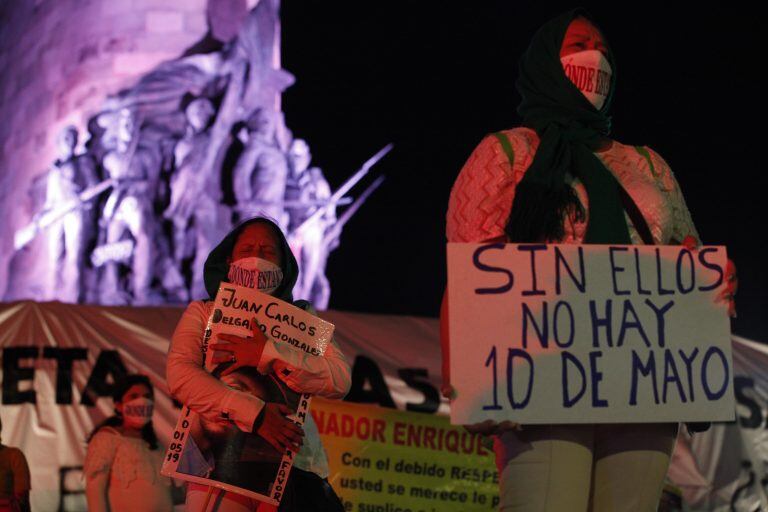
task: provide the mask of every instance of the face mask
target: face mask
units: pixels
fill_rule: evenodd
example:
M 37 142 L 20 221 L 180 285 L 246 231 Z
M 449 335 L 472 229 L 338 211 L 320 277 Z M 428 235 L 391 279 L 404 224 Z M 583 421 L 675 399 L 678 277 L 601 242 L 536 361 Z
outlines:
M 230 264 L 228 275 L 228 280 L 230 283 L 255 289 L 266 294 L 270 294 L 276 290 L 280 285 L 283 279 L 283 273 L 280 267 L 269 261 L 256 257 L 249 257 L 236 260 Z
M 154 403 L 152 399 L 143 397 L 139 397 L 123 404 L 123 410 L 122 414 L 124 421 L 124 425 L 130 427 L 139 429 L 143 427 L 151 421 L 154 407 Z
M 612 71 L 609 63 L 601 51 L 595 50 L 588 50 L 570 54 L 560 59 L 566 75 L 597 110 L 601 110 L 610 90 L 610 82 Z

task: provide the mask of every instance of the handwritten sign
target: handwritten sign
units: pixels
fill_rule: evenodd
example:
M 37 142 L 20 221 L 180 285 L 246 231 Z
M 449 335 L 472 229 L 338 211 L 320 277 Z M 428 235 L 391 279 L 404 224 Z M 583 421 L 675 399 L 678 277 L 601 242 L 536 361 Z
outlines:
M 448 285 L 451 379 L 458 396 L 452 402 L 451 421 L 458 424 L 473 424 L 487 419 L 516 421 L 524 424 L 707 421 L 726 421 L 734 419 L 730 328 L 726 304 L 714 300 L 725 287 L 726 248 L 708 246 L 693 252 L 681 246 L 628 246 L 500 244 L 448 244 Z
M 163 475 L 214 487 L 241 494 L 274 505 L 279 505 L 296 454 L 290 449 L 281 454 L 258 435 L 242 432 L 231 422 L 201 417 L 185 406 L 182 410 L 161 470 Z M 322 357 L 333 334 L 335 326 L 293 305 L 249 288 L 222 283 L 215 299 L 213 311 L 201 336 L 201 349 L 204 355 L 205 369 L 217 375 L 217 365 L 212 362 L 212 352 L 219 334 L 232 334 L 244 337 L 252 336 L 252 318 L 258 326 L 273 342 L 285 344 L 311 357 Z M 309 412 L 311 395 L 296 393 L 283 383 L 277 375 L 261 375 L 253 368 L 242 368 L 221 378 L 225 384 L 258 397 L 267 402 L 285 403 L 294 413 L 291 418 L 298 425 L 303 425 Z

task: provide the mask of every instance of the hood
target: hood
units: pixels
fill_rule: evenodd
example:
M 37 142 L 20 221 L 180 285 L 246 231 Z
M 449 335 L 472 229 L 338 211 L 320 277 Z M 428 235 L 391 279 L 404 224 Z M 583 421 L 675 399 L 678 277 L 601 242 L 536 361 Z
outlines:
M 610 118 L 607 113 L 610 109 L 616 84 L 617 68 L 613 52 L 603 31 L 589 12 L 582 8 L 577 8 L 564 13 L 549 21 L 539 28 L 519 62 L 519 70 L 516 86 L 522 99 L 517 109 L 526 126 L 533 127 L 538 132 L 542 125 L 546 125 L 554 121 L 567 124 L 574 121 L 579 125 L 584 124 L 606 134 L 610 131 Z M 612 72 L 609 93 L 601 109 L 597 110 L 568 78 L 564 72 L 559 54 L 565 34 L 570 24 L 577 16 L 582 16 L 591 22 L 603 35 L 606 49 L 605 56 L 611 67 Z
M 246 226 L 257 223 L 263 223 L 268 225 L 276 235 L 282 246 L 283 260 L 280 265 L 284 275 L 283 283 L 271 294 L 275 297 L 288 302 L 293 302 L 292 291 L 297 280 L 299 271 L 297 262 L 281 229 L 272 221 L 265 218 L 258 217 L 245 221 L 240 224 L 228 234 L 224 238 L 210 253 L 204 264 L 204 280 L 205 286 L 211 300 L 215 298 L 221 281 L 226 282 L 229 269 L 229 265 L 227 261 L 231 254 L 238 236 Z

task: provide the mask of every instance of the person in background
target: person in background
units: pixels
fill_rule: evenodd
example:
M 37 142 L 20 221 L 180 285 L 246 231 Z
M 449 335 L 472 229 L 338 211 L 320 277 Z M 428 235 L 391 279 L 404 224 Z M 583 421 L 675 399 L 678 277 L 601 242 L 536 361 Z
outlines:
M 578 8 L 558 16 L 540 28 L 522 58 L 516 86 L 523 99 L 518 109 L 524 125 L 485 137 L 467 160 L 453 187 L 449 202 L 446 231 L 448 242 L 473 243 L 495 242 L 532 243 L 685 245 L 694 248 L 701 243 L 677 182 L 665 160 L 648 147 L 622 144 L 609 138 L 611 124 L 608 113 L 615 87 L 615 60 L 607 41 L 588 13 Z M 500 476 L 500 512 L 656 511 L 679 426 L 675 423 L 552 425 L 517 426 L 512 419 L 498 424 L 490 421 L 469 427 L 474 432 L 495 435 L 494 447 Z M 451 396 L 448 319 L 450 305 L 445 297 L 441 311 L 441 341 L 443 352 L 443 395 Z M 729 262 L 728 285 L 719 299 L 728 301 L 731 314 L 736 284 L 734 267 Z
M 154 392 L 149 378 L 143 375 L 129 375 L 117 383 L 113 397 L 115 414 L 96 427 L 90 436 L 83 470 L 86 482 L 86 498 L 90 512 L 118 512 L 122 511 L 171 512 L 173 508 L 171 479 L 159 475 L 164 453 L 160 448 L 152 422 L 154 406 Z
M 0 437 L 0 512 L 30 512 L 30 471 L 26 458 L 20 449 L 3 445 Z M 0 418 L 0 435 L 2 432 L 2 422 Z

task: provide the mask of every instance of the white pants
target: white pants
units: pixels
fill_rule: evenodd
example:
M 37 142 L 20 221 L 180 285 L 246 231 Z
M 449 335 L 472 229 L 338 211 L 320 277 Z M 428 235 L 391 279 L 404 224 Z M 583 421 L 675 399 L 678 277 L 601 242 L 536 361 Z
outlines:
M 676 438 L 678 424 L 620 424 L 606 425 L 526 426 L 519 432 L 508 432 L 496 440 L 497 461 L 500 465 L 500 512 L 646 512 L 656 511 Z

